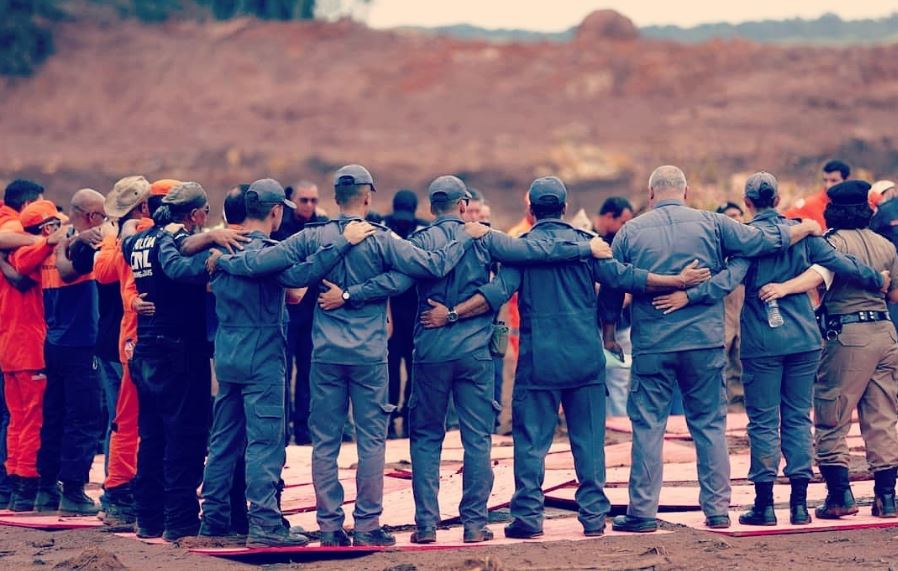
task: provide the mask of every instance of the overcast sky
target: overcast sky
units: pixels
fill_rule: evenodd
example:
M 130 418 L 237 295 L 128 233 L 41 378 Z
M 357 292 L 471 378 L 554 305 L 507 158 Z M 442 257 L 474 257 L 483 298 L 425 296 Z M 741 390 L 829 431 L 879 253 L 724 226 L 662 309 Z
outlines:
M 368 24 L 374 27 L 391 27 L 407 25 L 434 26 L 461 23 L 468 23 L 488 28 L 515 28 L 546 31 L 561 31 L 577 24 L 591 11 L 602 8 L 611 8 L 619 11 L 630 18 L 639 26 L 666 24 L 689 26 L 703 23 L 725 21 L 734 23 L 762 19 L 785 19 L 793 17 L 815 18 L 826 12 L 833 12 L 845 19 L 875 18 L 898 12 L 898 0 L 728 0 L 716 2 L 705 0 L 550 0 L 371 0 L 372 4 L 368 10 Z

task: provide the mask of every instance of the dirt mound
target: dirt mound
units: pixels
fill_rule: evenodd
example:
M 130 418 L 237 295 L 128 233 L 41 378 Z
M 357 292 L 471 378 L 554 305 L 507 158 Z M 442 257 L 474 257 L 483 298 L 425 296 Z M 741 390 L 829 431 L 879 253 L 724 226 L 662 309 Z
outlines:
M 102 549 L 98 547 L 88 547 L 78 555 L 69 559 L 62 561 L 54 566 L 55 569 L 70 571 L 124 571 L 127 569 L 118 559 L 114 554 Z
M 626 40 L 636 40 L 639 36 L 639 32 L 632 20 L 613 10 L 605 10 L 593 11 L 584 19 L 577 29 L 575 37 L 577 42 L 582 43 L 615 40 L 619 41 Z
M 370 29 L 350 22 L 173 22 L 160 25 L 67 23 L 55 30 L 57 52 L 33 79 L 0 81 L 0 180 L 23 174 L 47 182 L 51 197 L 61 199 L 85 185 L 106 191 L 118 177 L 130 174 L 200 180 L 219 204 L 226 187 L 270 175 L 290 183 L 307 177 L 327 187 L 333 168 L 353 161 L 367 165 L 384 191 L 374 208 L 388 209 L 391 189 L 408 187 L 420 193 L 436 175 L 455 172 L 488 195 L 501 226 L 520 217 L 521 196 L 534 176 L 562 175 L 572 192 L 571 213 L 582 207 L 593 213 L 604 195 L 631 194 L 640 201 L 648 174 L 657 164 L 676 163 L 686 168 L 694 192 L 704 183 L 731 189 L 735 173 L 764 169 L 775 172 L 785 188 L 793 181 L 809 186 L 816 184 L 820 161 L 834 155 L 879 174 L 898 172 L 898 45 L 842 48 L 781 47 L 730 40 L 688 45 L 633 37 L 625 18 L 600 11 L 585 21 L 580 35 L 593 41 L 550 44 L 495 44 Z

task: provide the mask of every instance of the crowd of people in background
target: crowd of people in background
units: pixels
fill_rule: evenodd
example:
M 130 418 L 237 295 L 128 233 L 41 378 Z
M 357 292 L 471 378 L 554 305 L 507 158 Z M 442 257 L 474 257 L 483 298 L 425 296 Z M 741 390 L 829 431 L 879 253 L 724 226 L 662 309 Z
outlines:
M 607 198 L 591 219 L 582 210 L 565 222 L 569 193 L 558 177 L 536 178 L 527 192 L 527 213 L 507 234 L 491 228 L 491 204 L 482 193 L 451 174 L 434 179 L 427 192 L 431 218 L 420 218 L 417 193 L 399 189 L 386 216 L 374 215 L 375 179 L 363 165 L 345 165 L 334 174 L 332 195 L 338 211 L 327 217 L 317 185 L 306 180 L 287 188 L 267 177 L 226 191 L 222 224 L 211 228 L 209 197 L 199 182 L 122 177 L 105 196 L 91 188 L 76 191 L 64 213 L 34 181 L 19 179 L 6 185 L 0 212 L 0 364 L 2 375 L 0 506 L 13 510 L 101 516 L 110 527 L 135 529 L 140 538 L 235 540 L 252 547 L 303 546 L 310 538 L 283 518 L 280 505 L 287 444 L 310 445 L 321 546 L 387 546 L 396 541 L 381 523 L 386 438 L 410 437 L 417 544 L 437 542 L 441 448 L 447 429 L 458 426 L 465 451 L 460 513 L 466 543 L 491 540 L 486 507 L 492 487 L 491 436 L 501 425 L 504 365 L 515 362 L 511 407 L 515 485 L 506 537 L 526 539 L 542 535 L 544 460 L 561 421 L 571 442 L 578 483 L 579 519 L 586 535 L 602 535 L 606 525 L 604 430 L 606 416 L 629 416 L 633 429 L 629 511 L 612 522 L 616 531 L 653 532 L 661 487 L 663 436 L 669 414 L 685 414 L 696 449 L 702 508 L 709 528 L 729 528 L 730 478 L 725 429 L 727 406 L 745 407 L 756 503 L 738 520 L 747 525 L 776 525 L 773 489 L 784 456 L 792 524 L 810 523 L 806 492 L 815 460 L 829 492 L 815 516 L 832 519 L 858 512 L 849 484 L 848 429 L 856 409 L 875 481 L 874 517 L 896 517 L 895 482 L 898 469 L 898 346 L 892 316 L 898 300 L 898 192 L 893 182 L 852 180 L 848 164 L 832 160 L 823 167 L 823 189 L 781 213 L 779 184 L 772 174 L 758 171 L 746 180 L 742 203 L 726 202 L 714 212 L 690 208 L 685 173 L 675 166 L 659 166 L 650 177 L 644 213 L 621 195 Z M 358 452 L 353 531 L 347 534 L 337 459 L 342 443 L 354 441 Z M 97 448 L 105 455 L 103 493 L 98 504 L 84 492 Z

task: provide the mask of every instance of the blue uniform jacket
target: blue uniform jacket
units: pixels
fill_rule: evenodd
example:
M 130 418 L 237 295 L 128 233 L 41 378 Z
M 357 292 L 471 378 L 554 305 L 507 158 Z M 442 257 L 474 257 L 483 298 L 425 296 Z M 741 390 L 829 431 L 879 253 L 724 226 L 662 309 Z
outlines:
M 520 350 L 515 382 L 518 387 L 562 389 L 604 383 L 605 360 L 600 325 L 597 315 L 596 282 L 623 290 L 639 293 L 644 292 L 649 272 L 611 259 L 591 259 L 580 261 L 528 266 L 503 266 L 494 280 L 479 289 L 493 310 L 497 310 L 515 291 L 519 291 L 520 325 Z M 588 242 L 593 236 L 559 219 L 542 219 L 523 238 Z
M 723 270 L 727 257 L 739 255 L 749 257 L 783 251 L 790 246 L 790 235 L 787 226 L 760 228 L 739 223 L 720 214 L 689 208 L 681 200 L 662 200 L 652 210 L 635 218 L 623 226 L 614 239 L 612 249 L 616 259 L 660 275 L 673 275 L 697 258 L 701 267 L 708 267 L 714 275 Z M 690 304 L 676 312 L 666 315 L 652 305 L 652 295 L 635 294 L 631 307 L 631 337 L 634 355 L 722 347 L 724 343 L 724 306 L 721 298 L 706 304 Z M 600 295 L 603 299 L 603 319 L 615 322 L 623 301 L 623 293 L 604 287 Z
M 325 279 L 349 291 L 353 285 L 361 284 L 378 275 L 394 270 L 416 277 L 442 277 L 452 269 L 473 241 L 466 233 L 436 252 L 426 252 L 397 236 L 385 227 L 377 225 L 377 233 L 351 249 L 341 233 L 348 222 L 359 219 L 342 216 L 337 220 L 307 225 L 305 229 L 274 247 L 222 257 L 218 266 L 229 273 L 248 276 L 281 271 L 324 246 L 333 246 L 348 250 L 340 261 L 326 274 Z M 325 311 L 316 305 L 313 321 L 313 362 L 352 365 L 385 363 L 387 358 L 386 299 L 364 304 L 350 303 L 336 310 Z M 298 288 L 300 284 L 290 284 L 289 276 L 282 276 L 281 281 Z
M 741 317 L 741 342 L 740 353 L 743 358 L 783 355 L 821 349 L 822 340 L 809 297 L 805 294 L 789 295 L 777 301 L 784 320 L 784 326 L 772 329 L 767 322 L 766 305 L 758 296 L 759 289 L 770 282 L 784 282 L 801 274 L 813 264 L 818 264 L 867 289 L 878 290 L 882 284 L 882 277 L 877 271 L 854 258 L 837 252 L 821 237 L 809 237 L 783 252 L 749 259 L 740 257 L 729 259 L 727 270 L 715 275 L 713 279 L 689 290 L 690 303 L 714 303 L 744 281 L 746 288 L 745 302 Z M 796 223 L 780 215 L 774 210 L 766 210 L 757 214 L 748 225 L 773 232 L 778 226 Z
M 588 240 L 552 240 L 516 239 L 497 231 L 490 231 L 473 245 L 450 273 L 442 279 L 418 279 L 418 314 L 432 308 L 426 300 L 431 299 L 451 308 L 472 296 L 490 280 L 490 268 L 493 262 L 526 264 L 550 261 L 586 260 L 592 258 Z M 416 322 L 414 341 L 414 361 L 422 363 L 446 362 L 469 356 L 479 359 L 490 359 L 488 344 L 497 308 L 490 313 L 459 321 L 441 328 L 427 329 Z M 456 215 L 445 215 L 437 218 L 431 225 L 412 234 L 408 240 L 424 250 L 435 251 L 465 235 L 464 222 Z M 392 296 L 411 287 L 416 281 L 400 272 L 390 272 L 350 289 L 352 299 L 367 302 Z
M 340 259 L 343 252 L 338 248 L 325 248 L 308 257 L 303 263 L 292 266 L 290 274 L 277 274 L 251 278 L 216 271 L 211 281 L 211 289 L 216 301 L 215 306 L 218 323 L 215 339 L 215 365 L 217 377 L 223 381 L 238 383 L 261 383 L 280 384 L 284 382 L 286 335 L 284 326 L 287 319 L 284 288 L 287 280 L 291 288 L 320 280 Z M 252 240 L 244 245 L 245 251 L 251 252 L 273 247 L 277 242 L 256 231 L 247 235 Z

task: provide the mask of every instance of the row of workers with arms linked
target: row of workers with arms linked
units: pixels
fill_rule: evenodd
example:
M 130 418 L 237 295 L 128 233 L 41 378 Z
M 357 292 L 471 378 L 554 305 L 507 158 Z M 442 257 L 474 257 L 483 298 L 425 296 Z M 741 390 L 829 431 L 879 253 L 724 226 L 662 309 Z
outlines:
M 830 292 L 858 302 L 830 313 L 843 329 L 825 347 L 839 363 L 840 340 L 856 325 L 872 325 L 894 338 L 894 329 L 882 314 L 896 255 L 866 230 L 855 230 L 859 243 L 821 240 L 818 223 L 789 221 L 776 215 L 776 180 L 766 172 L 753 176 L 746 185 L 746 203 L 758 216 L 749 226 L 685 206 L 686 180 L 680 168 L 657 168 L 648 183 L 653 210 L 626 224 L 611 247 L 562 221 L 568 193 L 557 177 L 536 179 L 528 192 L 535 226 L 520 240 L 461 221 L 469 195 L 460 179 L 440 176 L 430 187 L 431 208 L 437 220 L 405 242 L 363 221 L 375 193 L 374 180 L 365 168 L 353 164 L 337 171 L 334 188 L 340 218 L 313 226 L 278 244 L 268 238 L 290 205 L 280 184 L 266 178 L 251 185 L 245 195 L 244 235 L 200 232 L 208 210 L 206 194 L 197 183 L 176 183 L 153 204 L 154 187 L 140 178 L 123 179 L 106 199 L 106 211 L 121 220 L 120 234 L 92 257 L 94 273 L 106 250 L 120 270 L 125 306 L 137 324 L 134 354 L 121 347 L 136 390 L 140 444 L 133 498 L 140 536 L 233 535 L 236 516 L 249 500 L 249 545 L 304 545 L 308 538 L 283 523 L 276 497 L 283 462 L 284 289 L 327 281 L 314 316 L 309 429 L 313 444 L 313 475 L 322 545 L 348 545 L 336 459 L 351 401 L 359 450 L 354 545 L 390 545 L 395 540 L 381 526 L 384 442 L 392 407 L 386 402 L 386 298 L 416 285 L 422 321 L 415 334 L 414 380 L 410 414 L 417 543 L 436 542 L 440 451 L 449 396 L 456 404 L 465 452 L 464 491 L 460 507 L 466 542 L 488 541 L 486 503 L 491 490 L 490 437 L 494 419 L 492 342 L 496 311 L 516 291 L 520 294 L 521 344 L 513 401 L 516 487 L 506 536 L 524 538 L 541 535 L 544 458 L 552 441 L 560 405 L 565 410 L 579 484 L 577 499 L 585 534 L 601 535 L 610 506 L 604 492 L 604 370 L 600 315 L 611 343 L 624 292 L 632 292 L 634 367 L 628 410 L 635 427 L 629 510 L 613 526 L 627 531 L 653 531 L 661 482 L 661 445 L 674 385 L 679 385 L 698 454 L 702 506 L 711 527 L 728 526 L 729 465 L 724 432 L 722 297 L 747 275 L 751 283 L 744 336 L 757 335 L 759 361 L 773 364 L 761 391 L 783 397 L 752 418 L 752 476 L 759 488 L 756 506 L 747 517 L 768 518 L 766 496 L 779 462 L 779 407 L 783 408 L 783 442 L 792 482 L 792 516 L 797 523 L 808 521 L 805 492 L 810 475 L 811 382 L 799 397 L 788 396 L 795 375 L 812 381 L 821 342 L 806 295 L 793 294 L 780 300 L 788 327 L 751 330 L 751 307 L 810 282 L 804 273 L 814 262 L 837 273 Z M 840 402 L 818 414 L 818 457 L 831 492 L 818 515 L 835 517 L 855 509 L 847 487 L 847 450 L 844 443 L 853 403 L 837 374 L 830 392 Z M 875 403 L 882 424 L 891 422 L 891 442 L 876 442 L 889 430 L 862 424 L 876 470 L 878 513 L 894 515 L 894 451 L 895 403 Z M 220 383 L 211 435 L 207 441 L 208 353 L 204 352 L 207 269 L 218 315 L 214 362 Z M 862 182 L 849 181 L 830 189 L 832 211 L 857 209 L 856 196 L 867 193 Z M 245 457 L 246 500 L 234 492 L 234 479 Z M 107 485 L 111 513 L 130 500 Z M 59 236 L 44 228 L 46 237 L 27 247 L 48 249 Z M 221 255 L 221 247 L 246 239 L 243 253 Z M 201 525 L 195 491 L 201 480 L 204 503 Z M 756 269 L 774 264 L 779 270 L 766 277 Z M 497 260 L 503 264 L 495 276 L 489 270 Z M 786 283 L 776 289 L 769 276 Z

